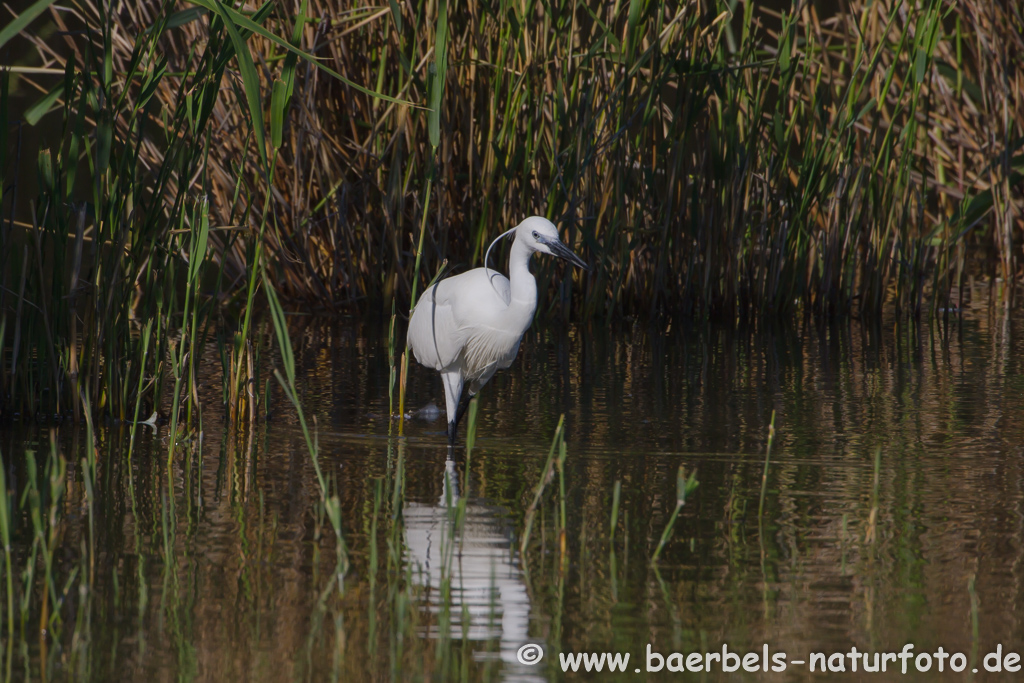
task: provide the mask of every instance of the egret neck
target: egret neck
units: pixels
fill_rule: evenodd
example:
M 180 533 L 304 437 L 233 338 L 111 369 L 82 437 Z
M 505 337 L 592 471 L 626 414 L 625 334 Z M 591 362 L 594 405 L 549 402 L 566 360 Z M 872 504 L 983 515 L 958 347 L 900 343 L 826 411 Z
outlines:
M 524 332 L 529 326 L 533 318 L 537 304 L 537 291 L 536 280 L 528 268 L 533 252 L 522 240 L 516 239 L 511 249 L 509 264 L 509 274 L 511 297 L 509 308 L 509 313 L 515 315 Z

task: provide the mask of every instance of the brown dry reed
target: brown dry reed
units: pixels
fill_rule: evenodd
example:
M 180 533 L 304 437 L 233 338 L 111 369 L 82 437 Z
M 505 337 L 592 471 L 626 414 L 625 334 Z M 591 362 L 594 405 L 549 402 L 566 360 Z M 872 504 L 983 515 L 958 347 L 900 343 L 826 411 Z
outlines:
M 434 179 L 424 257 L 424 282 L 440 262 L 478 266 L 490 238 L 530 214 L 542 214 L 560 222 L 568 239 L 598 266 L 574 287 L 567 283 L 555 296 L 564 301 L 574 291 L 585 315 L 627 314 L 725 318 L 806 311 L 876 315 L 890 302 L 906 312 L 941 305 L 967 273 L 1014 281 L 1021 240 L 1021 138 L 1024 133 L 1024 22 L 1015 3 L 853 2 L 825 17 L 810 3 L 798 3 L 783 15 L 747 4 L 620 2 L 449 3 L 448 65 L 438 154 L 429 145 L 426 111 L 381 101 L 325 75 L 307 63 L 300 66 L 270 201 L 264 206 L 265 185 L 236 74 L 213 109 L 214 141 L 208 171 L 213 214 L 220 225 L 258 224 L 254 216 L 270 210 L 279 221 L 267 242 L 281 294 L 335 309 L 357 301 L 383 312 L 394 295 L 407 306 L 426 178 Z M 426 104 L 438 2 L 365 6 L 310 0 L 300 44 L 353 81 L 398 99 Z M 197 20 L 169 32 L 164 46 L 170 70 L 186 70 L 190 53 L 208 39 L 208 21 Z M 267 107 L 284 52 L 258 36 L 250 41 Z M 231 281 L 244 276 L 251 241 L 215 238 Z M 301 2 L 277 2 L 265 23 L 279 34 L 287 34 Z M 155 15 L 127 9 L 116 16 L 126 38 L 153 23 Z M 157 92 L 167 108 L 174 103 L 179 82 L 167 77 Z M 238 178 L 251 202 L 239 203 Z M 159 165 L 158 141 L 147 150 Z
M 53 30 L 28 31 L 38 53 L 37 68 L 5 73 L 1 111 L 10 141 L 18 124 L 59 130 L 59 143 L 38 151 L 5 145 L 1 290 L 2 388 L 9 410 L 77 410 L 80 396 L 122 418 L 150 414 L 170 369 L 191 423 L 203 344 L 216 338 L 224 378 L 223 399 L 235 414 L 254 416 L 260 343 L 250 319 L 265 281 L 295 307 L 387 314 L 394 300 L 403 311 L 445 260 L 454 269 L 480 264 L 489 240 L 531 213 L 558 221 L 568 242 L 596 267 L 547 290 L 540 311 L 587 317 L 739 321 L 791 315 L 947 315 L 956 311 L 965 278 L 989 278 L 1002 301 L 1011 304 L 1024 225 L 1021 194 L 1024 155 L 1024 20 L 1017 2 L 846 2 L 825 15 L 822 4 L 799 2 L 783 11 L 737 2 L 399 2 L 376 6 L 309 0 L 243 4 L 77 0 L 69 9 L 48 8 Z M 16 219 L 14 157 L 37 159 L 40 184 L 29 221 Z M 23 112 L 9 111 L 8 91 L 34 88 L 40 103 Z M 440 93 L 438 145 L 431 145 L 427 104 Z M 446 67 L 438 71 L 437 32 L 444 16 Z M 539 275 L 550 278 L 559 265 L 538 263 Z

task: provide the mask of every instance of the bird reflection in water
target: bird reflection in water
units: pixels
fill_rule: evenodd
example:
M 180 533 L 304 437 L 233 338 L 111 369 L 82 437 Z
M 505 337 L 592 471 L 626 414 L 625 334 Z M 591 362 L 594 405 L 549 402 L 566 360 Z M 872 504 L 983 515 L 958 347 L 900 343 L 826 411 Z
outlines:
M 504 681 L 542 681 L 541 668 L 522 665 L 516 656 L 520 647 L 530 640 L 528 633 L 531 607 L 525 579 L 518 563 L 518 556 L 512 552 L 513 534 L 512 524 L 505 509 L 480 498 L 467 498 L 463 525 L 458 525 L 459 483 L 455 461 L 449 456 L 442 477 L 442 492 L 436 503 L 406 502 L 403 507 L 406 561 L 411 565 L 413 583 L 424 590 L 425 607 L 435 616 L 424 636 L 485 643 L 497 642 L 499 650 L 476 648 L 473 655 L 479 662 L 493 656 L 503 663 L 501 677 Z M 446 608 L 449 614 L 448 633 L 441 632 L 445 622 L 437 618 Z M 445 579 L 450 583 L 450 598 L 446 607 L 443 590 Z

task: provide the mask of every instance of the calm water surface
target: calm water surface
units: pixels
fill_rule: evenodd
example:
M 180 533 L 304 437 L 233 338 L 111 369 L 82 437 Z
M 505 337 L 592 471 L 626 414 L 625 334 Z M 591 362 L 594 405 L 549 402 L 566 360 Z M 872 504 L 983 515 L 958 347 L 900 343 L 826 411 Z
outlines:
M 389 421 L 388 331 L 344 321 L 294 326 L 302 405 L 316 425 L 321 464 L 340 505 L 343 535 L 340 542 L 318 504 L 320 490 L 295 414 L 279 390 L 271 393 L 273 420 L 251 432 L 225 430 L 219 406 L 220 379 L 213 375 L 205 388 L 202 439 L 182 444 L 169 470 L 167 427 L 143 431 L 129 462 L 126 433 L 112 426 L 101 427 L 92 537 L 82 467 L 85 431 L 63 426 L 54 437 L 70 468 L 55 517 L 54 591 L 44 608 L 39 588 L 24 613 L 15 604 L 12 679 L 289 681 L 645 679 L 647 645 L 660 654 L 718 651 L 786 653 L 788 660 L 809 660 L 811 653 L 900 650 L 962 652 L 969 665 L 963 673 L 880 673 L 869 680 L 1011 680 L 1013 674 L 985 674 L 981 660 L 996 647 L 1024 653 L 1024 354 L 1020 316 L 992 315 L 980 308 L 948 328 L 803 324 L 752 333 L 715 330 L 537 326 L 526 335 L 517 363 L 481 392 L 476 446 L 467 460 L 464 442 L 449 452 L 442 417 L 409 419 L 402 439 Z M 28 480 L 27 450 L 44 463 L 51 449 L 49 429 L 5 428 L 0 436 L 9 489 L 20 496 Z M 563 478 L 555 474 L 542 493 L 525 555 L 520 552 L 526 512 L 536 493 L 559 418 L 564 413 L 566 454 Z M 627 674 L 562 674 L 558 653 L 630 652 Z M 650 561 L 675 506 L 678 467 L 697 472 L 699 487 L 683 507 L 659 562 Z M 444 405 L 438 376 L 411 365 L 407 406 Z M 30 514 L 14 513 L 14 583 L 22 586 L 33 538 Z M 816 680 L 808 665 L 791 664 L 784 673 L 734 673 L 745 680 Z M 772 412 L 777 429 L 767 472 L 763 519 L 757 517 Z M 524 643 L 542 644 L 546 657 L 537 665 L 520 664 L 516 654 Z M 664 680 L 725 680 L 719 662 L 712 673 L 658 674 Z M 614 539 L 610 533 L 615 482 L 622 483 Z M 211 374 L 219 367 L 213 349 L 204 363 Z

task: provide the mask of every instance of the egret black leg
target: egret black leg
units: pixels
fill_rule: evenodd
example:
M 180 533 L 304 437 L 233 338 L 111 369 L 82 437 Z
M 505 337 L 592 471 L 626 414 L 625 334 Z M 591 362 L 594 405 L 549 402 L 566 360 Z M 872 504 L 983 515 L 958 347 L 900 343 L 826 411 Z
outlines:
M 460 399 L 459 405 L 457 409 L 455 419 L 449 422 L 448 429 L 449 444 L 454 444 L 456 440 L 456 436 L 457 428 L 468 407 L 469 403 L 473 396 L 474 395 L 463 395 Z
M 464 415 L 468 408 L 470 402 L 476 394 L 470 394 L 467 396 L 463 396 L 457 411 L 456 418 L 456 424 L 460 423 Z

